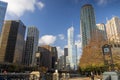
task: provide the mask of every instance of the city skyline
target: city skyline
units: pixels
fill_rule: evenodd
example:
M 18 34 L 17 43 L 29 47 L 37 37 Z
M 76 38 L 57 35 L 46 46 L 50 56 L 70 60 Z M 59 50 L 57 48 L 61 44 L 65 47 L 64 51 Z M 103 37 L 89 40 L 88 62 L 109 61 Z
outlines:
M 58 47 L 60 53 L 63 54 L 63 51 L 62 53 L 64 46 L 68 45 L 67 44 L 67 30 L 73 23 L 73 25 L 75 29 L 75 38 L 76 42 L 80 41 L 78 37 L 79 37 L 80 31 L 80 12 L 81 6 L 82 6 L 86 3 L 90 3 L 93 5 L 96 16 L 96 23 L 106 23 L 106 18 L 111 19 L 111 17 L 115 15 L 116 16 L 120 17 L 119 0 L 112 0 L 108 1 L 106 0 L 102 2 L 102 0 L 94 1 L 96 0 L 89 2 L 91 1 L 71 0 L 62 0 L 58 1 L 53 0 L 51 1 L 41 0 L 37 2 L 36 0 L 30 0 L 28 4 L 32 4 L 28 6 L 25 6 L 28 8 L 23 9 L 25 8 L 21 7 L 22 6 L 20 5 L 24 6 L 24 2 L 28 1 L 26 0 L 21 0 L 21 5 L 19 3 L 18 8 L 22 10 L 20 11 L 13 8 L 13 6 L 9 6 L 14 4 L 17 5 L 17 1 L 19 1 L 19 0 L 16 1 L 2 0 L 8 2 L 8 7 L 7 12 L 6 19 L 20 19 L 27 25 L 25 26 L 33 25 L 38 26 L 40 32 L 39 43 L 41 44 L 45 43 L 47 44 L 51 44 Z M 49 42 L 45 40 L 45 39 L 49 39 Z M 19 16 L 17 17 L 13 16 L 15 15 Z M 32 6 L 32 7 L 29 6 L 33 5 Z M 12 11 L 15 10 L 17 11 Z M 13 13 L 14 15 L 11 14 Z M 11 9 L 12 7 L 13 9 Z

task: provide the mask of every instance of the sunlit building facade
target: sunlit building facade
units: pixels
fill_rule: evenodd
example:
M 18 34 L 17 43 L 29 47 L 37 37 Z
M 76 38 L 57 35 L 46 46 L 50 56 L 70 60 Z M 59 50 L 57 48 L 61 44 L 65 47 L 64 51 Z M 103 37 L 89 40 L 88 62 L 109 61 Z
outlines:
M 106 26 L 107 38 L 110 44 L 112 44 L 113 47 L 120 47 L 120 19 L 117 17 L 113 17 L 112 19 L 107 21 Z
M 95 40 L 96 36 L 95 34 L 96 30 L 96 25 L 95 18 L 94 9 L 91 4 L 86 4 L 82 6 L 81 10 L 80 19 L 81 19 L 80 22 L 81 31 L 82 37 L 82 47 L 84 47 L 88 44 L 90 44 L 88 43 L 92 40 Z
M 96 39 L 101 39 L 101 41 L 107 41 L 107 37 L 105 24 L 103 23 L 98 23 L 100 24 L 96 24 L 97 28 L 97 36 L 98 38 Z
M 17 63 L 21 63 L 23 51 L 24 45 L 24 39 L 26 27 L 20 20 L 9 20 L 5 21 L 5 22 L 3 26 L 3 30 L 1 35 L 2 39 L 1 41 L 0 56 L 0 62 L 14 63 L 19 64 Z
M 5 2 L 0 1 L 0 47 L 1 45 L 1 36 L 3 24 L 6 11 L 7 7 L 7 3 Z
M 68 64 L 70 65 L 70 69 L 75 69 L 76 63 L 75 64 L 76 58 L 76 52 L 77 52 L 75 48 L 74 34 L 74 30 L 73 26 L 69 28 L 68 31 L 68 58 L 67 56 L 68 60 L 67 62 L 70 62 Z

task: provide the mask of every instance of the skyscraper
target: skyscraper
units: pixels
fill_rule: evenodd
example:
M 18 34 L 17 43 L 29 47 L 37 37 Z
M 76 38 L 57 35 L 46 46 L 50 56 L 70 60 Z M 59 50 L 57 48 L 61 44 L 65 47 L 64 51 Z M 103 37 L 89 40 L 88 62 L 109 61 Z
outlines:
M 55 69 L 56 65 L 55 63 L 57 62 L 58 58 L 57 52 L 57 48 L 55 47 L 54 47 L 47 45 L 43 45 L 38 47 L 38 51 L 40 54 L 40 66 L 43 66 L 49 69 Z
M 7 7 L 7 3 L 5 2 L 0 1 L 0 47 L 1 45 L 1 35 L 3 24 L 6 11 Z
M 38 46 L 39 32 L 39 31 L 36 27 L 32 26 L 30 27 L 28 27 L 27 36 L 25 48 L 24 54 L 23 58 L 24 56 L 23 62 L 22 60 L 23 64 L 24 64 L 28 66 L 32 66 L 35 65 L 35 59 L 36 55 L 35 57 Z
M 74 30 L 73 26 L 69 28 L 68 31 L 68 59 L 70 66 L 71 69 L 75 69 L 76 64 L 73 62 L 76 60 L 76 56 L 75 56 L 77 51 L 75 51 L 75 47 L 74 34 Z
M 64 48 L 64 68 L 67 69 L 67 64 L 68 66 L 67 62 L 68 50 L 68 48 Z
M 120 19 L 117 17 L 113 17 L 112 19 L 107 21 L 106 26 L 107 38 L 109 42 L 110 43 L 111 43 L 113 47 L 120 47 Z
M 15 21 L 11 20 L 5 21 L 5 24 L 4 24 L 2 33 L 1 38 L 2 40 L 1 41 L 0 56 L 0 62 L 4 62 L 15 63 L 20 63 L 22 58 L 22 54 L 24 45 L 24 39 L 26 27 L 20 20 L 13 20 Z
M 90 41 L 95 39 L 96 35 L 95 37 L 96 28 L 96 24 L 95 19 L 94 9 L 91 4 L 86 4 L 82 6 L 81 11 L 80 19 L 82 19 L 80 21 L 81 27 L 82 41 L 82 46 L 84 47 L 88 44 L 89 44 Z

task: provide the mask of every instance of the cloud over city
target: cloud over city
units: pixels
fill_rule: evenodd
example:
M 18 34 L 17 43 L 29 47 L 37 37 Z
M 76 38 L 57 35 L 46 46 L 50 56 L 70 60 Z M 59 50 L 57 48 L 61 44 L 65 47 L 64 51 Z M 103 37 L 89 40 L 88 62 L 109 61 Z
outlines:
M 118 0 L 95 0 L 98 4 L 99 5 L 105 5 L 109 3 L 111 3 L 116 1 Z
M 58 36 L 60 40 L 64 40 L 65 38 L 64 34 L 59 34 Z
M 40 1 L 39 3 L 37 0 L 1 0 L 7 2 L 8 3 L 7 12 L 7 16 L 18 17 L 18 18 L 22 16 L 26 11 L 30 12 L 34 12 L 35 8 L 36 5 L 39 9 L 42 9 L 44 7 L 44 3 Z
M 42 45 L 49 45 L 54 44 L 56 40 L 56 36 L 50 35 L 46 35 L 42 36 L 39 40 L 39 44 Z
M 58 55 L 59 57 L 63 55 L 64 55 L 64 50 L 59 46 L 57 46 Z
M 37 6 L 40 10 L 44 8 L 45 4 L 44 3 L 40 1 L 41 2 L 36 3 Z

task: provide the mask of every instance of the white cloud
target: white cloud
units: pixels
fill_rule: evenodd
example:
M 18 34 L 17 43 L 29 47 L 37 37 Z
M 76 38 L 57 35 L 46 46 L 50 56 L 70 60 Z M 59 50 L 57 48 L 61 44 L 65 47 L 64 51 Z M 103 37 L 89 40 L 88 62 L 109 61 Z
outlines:
M 56 40 L 56 36 L 50 35 L 46 35 L 42 36 L 39 40 L 39 44 L 46 45 L 54 44 L 54 43 Z
M 82 46 L 81 35 L 78 34 L 77 36 L 77 40 L 75 40 L 75 45 L 77 45 L 77 51 L 78 55 L 77 53 L 78 57 L 78 61 L 80 59 L 82 52 Z
M 75 45 L 76 45 L 80 48 L 82 48 L 82 43 L 81 39 L 82 37 L 79 33 L 77 36 L 77 40 L 75 40 Z
M 18 18 L 22 16 L 26 11 L 33 12 L 35 9 L 36 4 L 38 3 L 38 4 L 42 3 L 41 10 L 44 6 L 42 5 L 45 5 L 41 2 L 37 2 L 37 0 L 1 0 L 7 2 L 8 3 L 7 12 L 7 16 L 18 17 Z
M 75 46 L 76 44 L 78 48 L 82 48 L 82 44 L 81 40 L 76 40 L 75 42 Z
M 43 2 L 39 2 L 36 4 L 40 10 L 45 6 Z
M 60 34 L 57 36 L 61 39 L 59 40 L 64 40 L 65 38 L 66 37 L 62 34 Z
M 79 35 L 78 33 L 77 38 L 80 39 L 81 37 L 80 33 Z
M 112 3 L 118 0 L 96 0 L 99 6 L 100 5 L 105 5 L 109 3 Z
M 106 4 L 108 0 L 98 0 L 98 4 L 101 5 Z
M 58 56 L 59 57 L 63 55 L 64 55 L 64 51 L 61 47 L 57 46 Z

